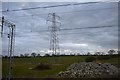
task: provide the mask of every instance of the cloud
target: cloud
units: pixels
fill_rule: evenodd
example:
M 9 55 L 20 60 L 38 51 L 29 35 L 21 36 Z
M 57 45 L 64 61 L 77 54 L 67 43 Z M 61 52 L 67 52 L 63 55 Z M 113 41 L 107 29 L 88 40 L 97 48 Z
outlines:
M 3 13 L 6 19 L 16 24 L 16 29 L 15 54 L 26 53 L 30 53 L 34 51 L 38 52 L 45 51 L 41 53 L 43 54 L 49 52 L 50 33 L 48 32 L 42 32 L 42 30 L 48 30 L 48 25 L 46 24 L 46 20 L 49 12 L 56 12 L 56 14 L 60 16 L 62 26 L 59 27 L 62 29 L 69 28 L 79 28 L 99 26 L 112 25 L 117 25 L 118 23 L 118 18 L 117 7 L 116 9 L 118 3 L 108 2 L 110 3 L 103 3 L 105 2 L 101 3 L 93 4 L 85 5 L 74 6 L 64 7 L 54 8 L 44 9 L 40 9 L 24 11 L 12 12 Z M 75 30 L 63 31 L 61 30 L 59 36 L 60 48 L 64 53 L 64 50 L 67 50 L 75 52 L 78 50 L 82 53 L 84 52 L 93 51 L 101 49 L 103 49 L 118 48 L 117 44 L 118 38 L 118 26 L 115 26 L 111 28 L 86 29 L 79 29 Z M 10 5 L 9 9 L 16 9 L 30 7 L 45 6 L 50 5 L 67 4 L 67 2 L 54 3 L 53 1 L 52 3 L 46 2 L 48 3 L 43 2 L 39 3 L 41 2 L 35 3 L 37 2 L 12 2 L 8 4 Z M 7 44 L 8 40 L 6 35 L 4 35 L 4 52 L 8 51 L 7 50 Z M 6 10 L 7 8 L 7 3 L 3 3 L 3 10 Z M 8 33 L 8 31 L 9 30 L 5 29 L 5 33 Z M 26 16 L 28 15 L 36 15 L 34 16 Z M 106 8 L 112 8 L 110 9 L 104 9 Z
M 76 43 L 75 43 L 62 43 L 64 44 L 60 44 L 60 46 L 69 47 L 82 47 L 80 46 L 85 47 L 89 45 L 83 43 L 82 44 Z
M 88 1 L 82 0 L 54 0 L 48 1 L 50 0 L 43 0 L 45 1 L 41 0 L 19 0 L 21 1 L 17 0 L 9 0 L 11 2 L 94 2 L 98 1 L 103 2 L 105 1 L 110 2 L 115 2 L 116 1 L 116 2 L 120 0 L 87 0 Z M 2 2 L 8 2 L 8 0 L 5 0 Z

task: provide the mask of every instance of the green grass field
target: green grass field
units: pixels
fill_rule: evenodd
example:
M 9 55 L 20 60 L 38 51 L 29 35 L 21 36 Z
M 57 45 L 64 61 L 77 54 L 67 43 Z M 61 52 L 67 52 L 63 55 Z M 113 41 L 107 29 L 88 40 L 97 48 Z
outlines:
M 14 58 L 13 65 L 13 69 L 12 73 L 14 78 L 45 78 L 43 77 L 48 78 L 48 77 L 51 78 L 56 78 L 56 74 L 60 72 L 61 71 L 67 70 L 65 69 L 68 67 L 73 63 L 81 62 L 85 61 L 85 60 L 87 56 L 61 56 L 59 57 L 44 57 L 28 58 Z M 29 69 L 32 68 L 36 67 L 39 63 L 47 63 L 51 65 L 50 67 L 52 68 L 48 70 L 41 70 Z M 112 58 L 111 58 L 107 60 L 100 60 L 101 63 L 105 63 L 103 62 L 114 64 L 112 65 L 118 66 L 118 58 L 116 57 Z M 3 71 L 3 77 L 5 77 L 7 72 L 8 64 L 7 58 L 6 60 L 4 57 L 3 62 L 3 69 L 2 67 Z

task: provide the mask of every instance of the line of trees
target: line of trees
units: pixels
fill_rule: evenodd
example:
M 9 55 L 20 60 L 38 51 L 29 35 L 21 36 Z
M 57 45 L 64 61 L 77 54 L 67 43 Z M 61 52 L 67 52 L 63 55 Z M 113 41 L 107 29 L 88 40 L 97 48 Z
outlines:
M 20 54 L 20 57 L 41 57 L 41 55 L 34 52 L 30 54 L 26 53 L 24 54 Z
M 66 55 L 66 54 L 55 55 L 55 54 L 50 55 L 50 54 L 46 54 L 44 56 L 42 56 L 41 55 L 34 52 L 30 54 L 26 53 L 25 54 L 20 54 L 19 56 L 14 56 L 14 58 L 17 58 L 20 57 L 20 58 L 24 58 L 24 57 L 52 57 L 52 56 L 84 56 L 81 54 L 80 53 L 77 53 L 77 54 L 70 54 L 70 55 Z M 117 52 L 115 50 L 112 50 L 113 49 L 109 50 L 107 53 L 109 54 L 106 54 L 104 52 L 95 52 L 94 54 L 92 54 L 89 52 L 86 54 L 87 55 L 89 56 L 89 55 L 114 55 L 114 53 L 118 53 L 117 55 L 119 55 L 120 54 L 120 51 L 117 51 Z M 7 55 L 6 56 L 2 56 L 5 57 L 5 58 L 8 57 Z M 115 55 L 116 55 L 116 54 Z
M 120 51 L 116 51 L 112 49 L 107 52 L 108 54 L 103 53 L 105 52 L 95 52 L 94 55 L 114 55 L 114 53 L 120 54 Z M 88 55 L 92 55 L 89 51 L 87 54 Z

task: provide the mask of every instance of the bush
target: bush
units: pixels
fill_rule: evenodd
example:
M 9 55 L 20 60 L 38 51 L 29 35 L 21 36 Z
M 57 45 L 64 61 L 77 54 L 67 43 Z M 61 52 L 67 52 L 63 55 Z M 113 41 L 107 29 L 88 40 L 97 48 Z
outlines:
M 45 70 L 50 69 L 50 65 L 46 63 L 41 63 L 37 65 L 34 69 L 41 70 Z
M 45 54 L 44 57 L 50 57 L 50 54 Z
M 97 59 L 100 60 L 107 60 L 111 58 L 110 56 L 97 56 Z
M 92 62 L 96 60 L 96 57 L 91 56 L 89 57 L 88 57 L 84 60 L 87 62 Z

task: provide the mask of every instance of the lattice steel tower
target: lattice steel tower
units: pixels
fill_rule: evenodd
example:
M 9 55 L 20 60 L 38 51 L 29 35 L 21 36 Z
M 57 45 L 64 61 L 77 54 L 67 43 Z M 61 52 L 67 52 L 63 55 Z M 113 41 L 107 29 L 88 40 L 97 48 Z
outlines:
M 58 35 L 60 30 L 59 26 L 60 28 L 60 17 L 54 13 L 49 13 L 48 15 L 47 22 L 49 22 L 48 30 L 50 31 L 50 53 L 49 51 L 50 54 L 59 55 L 60 54 L 59 41 Z
M 12 63 L 14 50 L 15 38 L 15 24 L 12 23 L 7 20 L 3 19 L 5 18 L 4 17 L 0 18 L 1 28 L 1 38 L 3 34 L 3 30 L 5 29 L 3 29 L 5 25 L 6 26 L 9 28 L 9 32 L 8 36 L 9 40 L 8 45 L 8 56 L 9 62 L 8 69 L 8 73 L 6 77 L 6 80 L 11 80 L 12 76 L 12 65 L 13 67 Z M 3 26 L 3 25 L 4 25 L 4 26 Z

